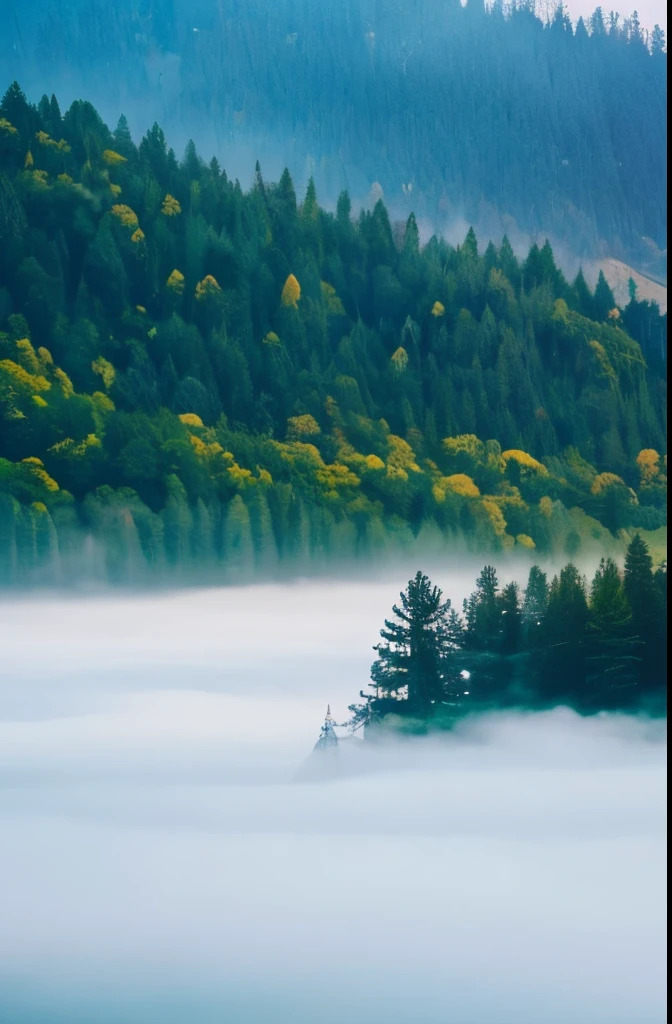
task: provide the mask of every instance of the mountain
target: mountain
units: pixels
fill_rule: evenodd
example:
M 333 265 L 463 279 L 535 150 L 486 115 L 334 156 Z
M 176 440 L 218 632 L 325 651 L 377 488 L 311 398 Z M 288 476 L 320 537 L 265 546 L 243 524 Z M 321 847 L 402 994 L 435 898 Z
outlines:
M 550 244 L 534 245 L 521 263 L 507 241 L 481 248 L 472 229 L 457 248 L 436 236 L 422 247 L 415 217 L 394 225 L 381 199 L 354 218 L 348 192 L 340 193 L 335 214 L 320 208 L 312 178 L 300 203 L 288 170 L 272 185 L 258 169 L 249 192 L 191 146 L 179 163 L 156 124 L 136 147 L 124 118 L 112 133 L 89 103 L 78 100 L 63 115 L 54 96 L 33 107 L 14 84 L 0 105 L 0 576 L 13 581 L 42 567 L 75 566 L 120 579 L 198 569 L 236 575 L 402 549 L 418 537 L 430 543 L 457 539 L 476 548 L 569 553 L 637 528 L 657 531 L 666 523 L 665 414 L 666 316 L 636 294 L 620 309 L 603 275 L 592 292 L 581 273 L 570 284 L 557 267 Z
M 592 17 L 573 26 L 561 3 L 548 23 L 536 16 L 530 0 L 485 9 L 482 0 L 419 0 L 413 3 L 384 0 L 259 0 L 253 5 L 234 0 L 124 0 L 113 5 L 105 0 L 27 0 L 19 5 L 4 5 L 0 18 L 0 62 L 7 84 L 17 78 L 34 101 L 55 91 L 64 103 L 88 97 L 112 124 L 124 112 L 136 139 L 156 120 L 179 153 L 192 137 L 247 186 L 256 159 L 274 181 L 288 166 L 302 198 L 311 173 L 324 202 L 333 209 L 340 190 L 347 188 L 356 206 L 381 193 L 393 216 L 406 218 L 411 211 L 448 237 L 460 223 L 473 224 L 481 237 L 498 240 L 506 232 L 517 252 L 541 232 L 570 255 L 618 258 L 647 273 L 666 275 L 666 52 L 662 30 L 644 31 L 635 15 L 625 23 L 597 8 Z
M 584 271 L 588 285 L 595 287 L 601 271 L 610 286 L 619 305 L 624 306 L 629 302 L 632 285 L 636 286 L 636 294 L 638 298 L 652 303 L 656 303 L 663 314 L 667 313 L 667 286 L 660 280 L 646 276 L 620 261 L 611 258 L 601 260 L 585 262 Z

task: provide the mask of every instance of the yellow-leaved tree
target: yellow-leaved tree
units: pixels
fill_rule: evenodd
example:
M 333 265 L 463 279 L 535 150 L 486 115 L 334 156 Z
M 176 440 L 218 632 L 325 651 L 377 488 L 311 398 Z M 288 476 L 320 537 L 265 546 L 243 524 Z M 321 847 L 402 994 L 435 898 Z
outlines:
M 115 370 L 113 365 L 102 356 L 92 362 L 92 370 L 102 378 L 104 385 L 107 391 L 112 385 L 115 379 Z
M 401 374 L 408 368 L 408 355 L 405 349 L 400 345 L 395 351 L 390 358 L 394 374 Z
M 166 282 L 167 288 L 173 293 L 177 295 L 182 295 L 184 290 L 184 285 L 185 279 L 183 274 L 179 270 L 174 269 L 169 276 Z
M 161 213 L 165 216 L 170 217 L 174 217 L 182 213 L 180 204 L 177 199 L 170 194 L 166 194 L 161 207 Z
M 124 204 L 117 204 L 112 206 L 111 210 L 111 214 L 121 222 L 124 226 L 135 229 L 138 229 L 138 218 L 135 212 L 128 206 Z
M 516 537 L 516 543 L 523 547 L 531 550 L 537 547 L 534 541 L 529 535 L 520 533 Z
M 222 291 L 215 278 L 211 275 L 206 275 L 206 277 L 196 285 L 195 294 L 195 298 L 199 301 L 203 301 L 209 297 L 213 297 Z
M 660 455 L 655 449 L 643 449 L 638 455 L 636 461 L 641 477 L 643 483 L 650 483 L 659 475 L 660 469 Z
M 287 422 L 287 437 L 288 441 L 305 441 L 310 438 L 318 436 L 321 432 L 321 428 L 313 416 L 309 414 L 305 414 L 298 416 L 289 418 Z
M 544 476 L 548 476 L 548 471 L 545 466 L 526 452 L 522 450 L 511 449 L 503 452 L 502 457 L 505 462 L 514 461 L 521 469 L 532 470 Z
M 455 493 L 463 497 L 475 498 L 480 496 L 479 488 L 467 474 L 459 473 L 450 476 L 444 479 L 445 484 Z
M 102 156 L 105 163 L 109 166 L 117 166 L 127 162 L 126 158 L 122 155 L 110 149 L 103 150 Z
M 281 298 L 282 305 L 286 307 L 298 308 L 297 305 L 301 297 L 301 291 L 299 283 L 296 277 L 291 273 L 287 278 L 283 287 Z
M 184 425 L 195 427 L 203 427 L 203 421 L 199 416 L 193 413 L 184 413 L 179 415 L 179 418 Z

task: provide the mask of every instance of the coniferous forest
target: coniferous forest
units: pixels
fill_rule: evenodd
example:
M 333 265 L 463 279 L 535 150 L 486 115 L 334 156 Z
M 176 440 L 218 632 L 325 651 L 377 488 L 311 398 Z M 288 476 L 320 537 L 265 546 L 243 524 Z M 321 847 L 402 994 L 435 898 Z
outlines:
M 360 692 L 361 703 L 350 705 L 352 729 L 365 726 L 370 736 L 382 725 L 403 732 L 425 732 L 428 727 L 450 728 L 465 714 L 507 708 L 539 710 L 565 704 L 585 714 L 600 711 L 644 711 L 655 714 L 666 713 L 667 563 L 655 569 L 646 543 L 637 534 L 629 544 L 622 572 L 612 558 L 603 558 L 589 583 L 571 562 L 552 578 L 538 566 L 532 566 L 524 591 L 514 581 L 500 587 L 495 567 L 485 565 L 469 598 L 465 599 L 461 615 L 421 571 L 411 580 L 380 634 L 368 692 Z
M 581 275 L 566 281 L 547 242 L 517 260 L 508 241 L 481 246 L 472 229 L 456 248 L 437 236 L 421 246 L 415 217 L 392 223 L 382 199 L 356 214 L 344 190 L 333 214 L 321 209 L 312 178 L 300 203 L 289 172 L 272 184 L 257 165 L 253 186 L 246 192 L 214 159 L 206 163 L 191 144 L 178 160 L 157 124 L 135 145 L 124 118 L 110 131 L 89 103 L 79 100 L 63 113 L 54 95 L 33 106 L 15 83 L 0 102 L 0 577 L 6 582 L 93 569 L 112 580 L 157 579 L 204 567 L 230 577 L 408 547 L 415 539 L 459 541 L 476 550 L 576 555 L 588 544 L 625 544 L 635 531 L 660 531 L 666 523 L 665 389 L 666 318 L 632 288 L 630 303 L 619 309 L 603 276 L 593 293 Z
M 344 187 L 358 203 L 375 183 L 395 210 L 413 211 L 442 226 L 463 218 L 500 236 L 502 223 L 523 234 L 543 232 L 565 243 L 575 255 L 609 255 L 666 273 L 666 56 L 664 31 L 598 7 L 591 16 L 574 23 L 561 2 L 543 19 L 529 0 L 484 5 L 483 0 L 419 0 L 413 3 L 379 0 L 261 0 L 253 5 L 203 0 L 72 0 L 66 7 L 51 0 L 31 0 L 0 13 L 0 59 L 8 82 L 16 77 L 33 98 L 54 91 L 68 100 L 89 97 L 112 123 L 125 110 L 138 137 L 156 120 L 181 152 L 190 137 L 204 142 L 242 181 L 249 182 L 256 157 L 276 181 L 285 165 L 303 190 L 312 170 L 322 200 L 332 205 Z

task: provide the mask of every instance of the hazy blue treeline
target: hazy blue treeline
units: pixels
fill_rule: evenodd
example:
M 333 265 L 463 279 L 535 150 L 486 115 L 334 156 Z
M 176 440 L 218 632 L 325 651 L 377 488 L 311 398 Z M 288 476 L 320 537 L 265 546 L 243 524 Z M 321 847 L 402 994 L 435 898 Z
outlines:
M 574 27 L 560 5 L 548 25 L 536 16 L 530 3 L 495 4 L 489 12 L 476 0 L 463 7 L 458 0 L 424 0 L 420 3 L 364 0 L 262 0 L 256 4 L 194 2 L 183 0 L 80 0 L 65 6 L 45 0 L 33 0 L 0 13 L 0 61 L 7 84 L 16 77 L 34 98 L 55 91 L 66 101 L 87 96 L 112 120 L 124 111 L 137 136 L 154 120 L 160 121 L 173 145 L 183 146 L 190 137 L 225 159 L 229 171 L 247 178 L 256 157 L 273 178 L 287 165 L 302 189 L 311 171 L 323 198 L 331 203 L 345 186 L 360 200 L 377 181 L 391 206 L 445 222 L 459 215 L 499 236 L 503 226 L 550 233 L 580 253 L 604 251 L 661 269 L 666 241 L 666 55 L 662 30 L 644 31 L 635 16 L 625 21 L 600 10 Z

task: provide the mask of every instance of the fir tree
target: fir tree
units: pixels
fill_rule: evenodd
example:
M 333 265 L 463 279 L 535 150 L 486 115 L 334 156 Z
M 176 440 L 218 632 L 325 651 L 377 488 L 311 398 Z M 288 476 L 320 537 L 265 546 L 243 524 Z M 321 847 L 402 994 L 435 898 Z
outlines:
M 576 567 L 570 563 L 554 578 L 550 587 L 547 609 L 544 623 L 545 655 L 541 687 L 547 698 L 553 700 L 566 698 L 582 700 L 585 671 L 586 641 L 585 634 L 589 614 L 585 582 Z
M 606 280 L 603 271 L 600 270 L 597 284 L 594 295 L 593 305 L 595 318 L 602 321 L 606 320 L 609 313 L 616 307 L 615 299 L 612 291 Z
M 503 655 L 512 655 L 517 653 L 520 649 L 522 638 L 522 618 L 519 595 L 519 588 L 517 583 L 511 582 L 503 588 L 498 601 L 500 613 L 500 650 Z
M 426 718 L 433 706 L 455 697 L 460 686 L 455 654 L 459 640 L 454 616 L 450 617 L 451 605 L 449 600 L 443 602 L 441 590 L 431 584 L 428 578 L 419 571 L 400 595 L 400 605 L 393 605 L 394 620 L 385 620 L 385 626 L 381 631 L 382 642 L 375 647 L 378 656 L 371 670 L 373 692 L 371 713 L 376 714 L 391 707 L 392 703 L 403 699 L 409 712 Z
M 522 612 L 523 626 L 526 643 L 529 648 L 534 648 L 542 641 L 543 633 L 543 625 L 548 603 L 548 594 L 549 590 L 547 576 L 536 564 L 530 570 L 527 586 L 525 590 Z
M 592 582 L 590 596 L 590 613 L 587 625 L 587 655 L 586 664 L 588 692 L 585 697 L 592 706 L 604 707 L 611 703 L 621 705 L 624 699 L 620 691 L 633 686 L 637 683 L 641 658 L 641 644 L 634 632 L 632 618 L 621 575 L 615 562 L 610 558 L 602 558 Z

